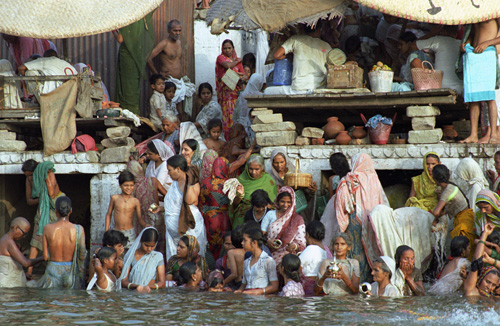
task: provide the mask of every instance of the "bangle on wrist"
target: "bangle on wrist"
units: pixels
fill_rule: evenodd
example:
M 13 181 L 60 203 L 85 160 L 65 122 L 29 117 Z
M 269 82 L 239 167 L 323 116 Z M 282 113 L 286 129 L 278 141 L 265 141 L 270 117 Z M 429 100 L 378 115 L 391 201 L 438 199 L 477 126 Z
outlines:
M 483 243 L 481 244 L 486 245 L 485 241 L 480 240 L 479 239 L 478 244 L 479 244 Z
M 158 290 L 159 288 L 158 284 L 156 282 L 155 284 L 155 290 Z
M 130 287 L 132 284 L 133 283 L 129 283 L 127 286 L 128 289 L 130 289 Z
M 265 295 L 265 291 L 266 292 L 264 287 L 263 290 L 263 295 Z

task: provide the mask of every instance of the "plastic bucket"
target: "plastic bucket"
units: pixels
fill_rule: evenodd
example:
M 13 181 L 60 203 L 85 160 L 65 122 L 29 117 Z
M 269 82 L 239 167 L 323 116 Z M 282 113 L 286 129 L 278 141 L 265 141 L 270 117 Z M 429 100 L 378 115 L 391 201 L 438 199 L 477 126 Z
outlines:
M 275 60 L 273 83 L 274 86 L 287 86 L 292 84 L 292 79 L 293 65 L 292 61 L 291 61 L 287 59 L 283 59 L 281 60 Z
M 391 92 L 392 88 L 394 73 L 393 71 L 389 71 L 380 70 L 376 71 L 373 71 L 368 73 L 370 83 L 372 92 Z

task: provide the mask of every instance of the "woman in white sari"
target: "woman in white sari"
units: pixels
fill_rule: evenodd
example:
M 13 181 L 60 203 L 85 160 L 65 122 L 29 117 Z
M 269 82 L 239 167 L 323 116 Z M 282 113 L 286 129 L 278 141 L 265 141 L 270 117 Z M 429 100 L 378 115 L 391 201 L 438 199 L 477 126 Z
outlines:
M 489 189 L 489 184 L 487 180 L 484 175 L 483 171 L 477 162 L 471 158 L 463 158 L 460 162 L 454 172 L 452 180 L 454 180 L 458 186 L 467 197 L 468 201 L 471 205 L 475 202 L 477 195 L 482 189 Z M 474 212 L 477 212 L 478 208 L 477 206 L 473 205 Z
M 145 177 L 154 177 L 161 183 L 164 188 L 168 190 L 172 180 L 169 175 L 167 171 L 166 161 L 171 157 L 175 155 L 169 147 L 162 141 L 158 139 L 154 139 L 147 146 L 146 154 L 150 161 L 146 169 Z
M 139 235 L 133 243 L 124 258 L 122 271 L 121 275 L 117 281 L 117 288 L 125 287 L 129 289 L 135 289 L 139 292 L 144 292 L 148 293 L 152 290 L 157 290 L 165 287 L 165 266 L 163 256 L 160 252 L 154 250 L 158 241 L 159 235 L 157 230 L 153 227 L 146 227 Z
M 194 154 L 192 154 L 191 162 L 195 161 L 200 166 L 196 165 L 199 167 L 201 166 L 201 160 L 204 154 L 208 149 L 194 123 L 190 122 L 184 122 L 180 124 L 179 135 L 179 144 L 184 144 L 186 140 L 192 139 L 196 141 L 198 144 Z M 180 152 L 177 154 L 181 154 Z
M 166 230 L 166 255 L 167 261 L 171 257 L 176 254 L 177 246 L 181 236 L 186 235 L 192 235 L 198 240 L 200 247 L 200 256 L 204 256 L 207 244 L 207 239 L 203 217 L 197 206 L 200 193 L 200 184 L 198 183 L 191 185 L 187 175 L 188 167 L 186 160 L 181 155 L 176 155 L 167 160 L 167 166 L 168 172 L 173 181 L 171 186 L 165 197 L 163 208 L 158 208 L 155 213 L 164 210 Z

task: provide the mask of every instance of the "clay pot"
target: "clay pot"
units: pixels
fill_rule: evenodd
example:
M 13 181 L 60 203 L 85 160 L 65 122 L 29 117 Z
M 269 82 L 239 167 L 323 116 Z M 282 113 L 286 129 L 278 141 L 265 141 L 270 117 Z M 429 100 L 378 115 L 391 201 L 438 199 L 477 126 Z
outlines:
M 351 137 L 348 135 L 347 131 L 340 131 L 336 138 L 336 141 L 337 145 L 347 145 L 351 141 Z
M 357 126 L 353 127 L 355 128 L 353 132 L 352 133 L 353 138 L 357 139 L 361 139 L 366 137 L 367 133 L 363 126 Z
M 443 139 L 447 139 L 451 140 L 456 138 L 458 135 L 457 131 L 455 130 L 453 125 L 444 125 L 443 128 Z
M 324 145 L 324 143 L 325 139 L 323 138 L 313 138 L 311 141 L 312 145 Z
M 339 121 L 338 122 L 338 117 L 331 117 L 327 119 L 327 123 L 324 127 L 324 134 L 326 139 L 335 139 L 339 133 L 340 131 L 344 131 L 345 130 L 345 126 Z

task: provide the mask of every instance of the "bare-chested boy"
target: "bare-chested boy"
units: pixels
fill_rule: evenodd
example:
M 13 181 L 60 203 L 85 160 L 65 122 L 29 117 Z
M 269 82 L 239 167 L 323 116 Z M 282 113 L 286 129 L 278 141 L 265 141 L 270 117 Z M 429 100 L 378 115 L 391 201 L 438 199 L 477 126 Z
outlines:
M 111 221 L 112 215 L 114 220 L 114 229 L 124 234 L 129 239 L 125 248 L 129 248 L 136 238 L 136 234 L 134 226 L 134 212 L 137 216 L 137 220 L 142 227 L 146 227 L 148 226 L 143 219 L 141 213 L 140 203 L 138 199 L 132 196 L 135 185 L 135 178 L 133 174 L 127 170 L 121 172 L 118 179 L 122 194 L 112 195 L 111 197 L 109 206 L 105 221 L 105 231 L 108 231 Z
M 223 147 L 226 142 L 224 140 L 220 139 L 220 136 L 222 132 L 222 122 L 220 119 L 216 118 L 208 121 L 207 125 L 207 129 L 209 132 L 210 137 L 203 140 L 204 144 L 208 147 L 206 148 L 214 150 L 218 153 L 220 153 L 221 148 Z
M 468 39 L 462 46 L 462 51 L 465 52 L 464 59 L 464 101 L 470 103 L 471 134 L 462 142 L 467 143 L 498 143 L 497 122 L 497 109 L 495 101 L 497 58 L 495 46 L 500 43 L 500 38 L 497 37 L 499 33 L 499 25 L 496 19 L 485 21 L 472 25 L 472 30 Z M 480 105 L 483 101 L 488 103 L 488 109 L 490 126 L 492 126 L 490 135 L 478 140 L 477 136 L 478 132 L 478 122 L 480 110 Z M 481 62 L 483 69 L 479 70 L 475 69 L 477 62 Z M 480 58 L 477 54 L 481 54 Z M 480 79 L 483 83 L 479 83 Z
M 45 225 L 56 222 L 57 218 L 54 206 L 55 200 L 59 197 L 64 196 L 59 187 L 55 174 L 54 162 L 47 161 L 37 164 L 34 160 L 29 160 L 24 163 L 22 168 L 23 172 L 26 176 L 26 192 L 27 202 L 30 206 L 38 204 L 37 212 L 34 221 L 34 227 L 29 255 L 29 259 L 34 259 L 42 249 L 42 232 Z M 32 279 L 32 267 L 29 267 L 26 274 L 27 279 Z
M 18 247 L 15 242 L 16 241 L 26 236 L 30 229 L 30 223 L 24 217 L 16 217 L 11 223 L 9 232 L 4 235 L 0 240 L 0 288 L 5 287 L 24 287 L 26 284 L 26 278 L 22 267 L 28 267 L 36 264 L 42 261 L 44 257 L 39 257 L 35 259 L 26 259 Z
M 43 288 L 57 288 L 82 289 L 85 267 L 84 262 L 86 257 L 85 236 L 83 226 L 74 224 L 69 221 L 70 214 L 72 213 L 72 206 L 71 201 L 67 196 L 62 196 L 56 200 L 55 206 L 58 219 L 57 222 L 46 225 L 43 230 L 43 257 L 48 263 L 44 275 L 40 280 L 38 285 Z
M 242 247 L 243 233 L 243 226 L 241 225 L 234 229 L 231 233 L 231 242 L 235 249 L 230 249 L 227 253 L 227 269 L 231 271 L 231 274 L 225 278 L 223 285 L 231 287 L 234 290 L 238 289 L 241 284 L 243 273 L 243 267 L 245 252 Z

